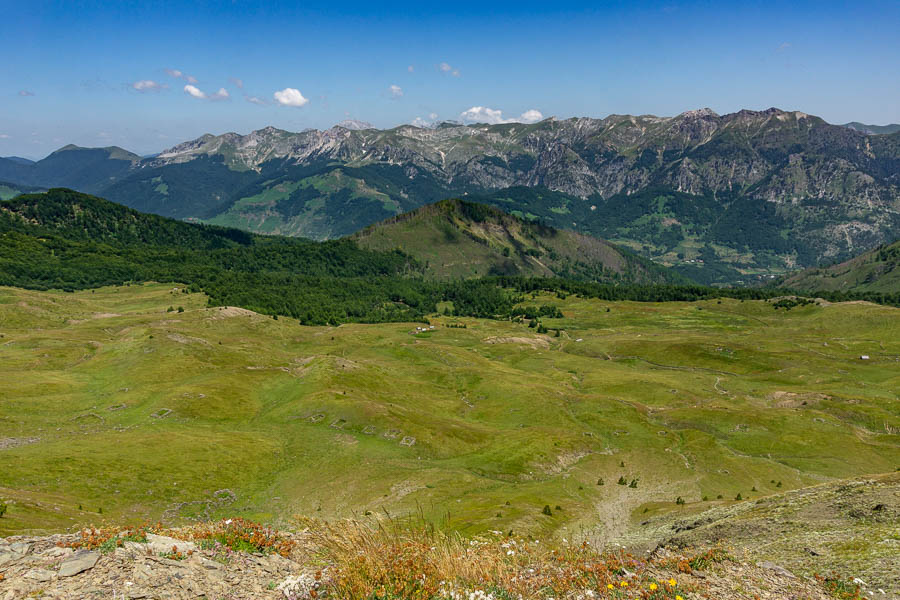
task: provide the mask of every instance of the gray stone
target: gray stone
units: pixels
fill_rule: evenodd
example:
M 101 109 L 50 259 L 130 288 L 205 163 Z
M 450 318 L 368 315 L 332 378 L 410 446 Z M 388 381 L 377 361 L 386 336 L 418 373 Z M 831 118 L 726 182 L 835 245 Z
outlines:
M 28 542 L 17 542 L 9 545 L 9 548 L 12 552 L 24 555 L 28 554 L 32 547 L 32 543 Z
M 190 562 L 194 566 L 201 567 L 206 570 L 217 571 L 222 569 L 225 567 L 222 564 L 216 561 L 208 559 L 199 555 L 195 555 Z
M 100 558 L 99 552 L 93 551 L 80 551 L 67 560 L 62 563 L 59 570 L 59 577 L 70 577 L 81 573 L 94 567 Z
M 770 570 L 782 576 L 790 578 L 796 578 L 795 575 L 786 569 L 776 564 L 769 561 L 765 561 L 758 563 L 759 567 Z
M 145 545 L 150 548 L 150 551 L 156 554 L 172 553 L 174 547 L 176 551 L 184 554 L 190 551 L 196 551 L 197 549 L 194 543 L 149 533 L 147 535 L 148 544 Z
M 41 557 L 48 558 L 58 558 L 67 557 L 73 554 L 74 552 L 71 548 L 57 547 L 51 547 L 40 554 Z
M 25 578 L 40 582 L 48 582 L 52 580 L 54 575 L 51 571 L 44 569 L 37 568 L 33 568 L 24 574 Z

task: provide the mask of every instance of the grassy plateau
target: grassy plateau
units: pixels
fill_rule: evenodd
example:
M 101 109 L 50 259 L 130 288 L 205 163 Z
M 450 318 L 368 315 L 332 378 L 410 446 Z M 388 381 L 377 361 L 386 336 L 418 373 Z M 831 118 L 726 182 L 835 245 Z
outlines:
M 564 317 L 541 320 L 550 334 L 538 334 L 528 323 L 433 316 L 430 326 L 403 323 L 310 327 L 232 307 L 208 308 L 206 296 L 173 284 L 145 284 L 66 293 L 0 288 L 0 492 L 10 508 L 0 521 L 0 535 L 62 530 L 105 521 L 119 524 L 159 519 L 174 524 L 197 518 L 238 516 L 280 524 L 301 513 L 322 519 L 413 514 L 468 535 L 493 530 L 610 542 L 656 517 L 690 515 L 789 490 L 860 475 L 895 471 L 900 465 L 900 309 L 863 303 L 811 304 L 784 311 L 765 301 L 712 300 L 692 303 L 607 302 L 546 294 L 527 299 L 525 305 L 557 305 Z

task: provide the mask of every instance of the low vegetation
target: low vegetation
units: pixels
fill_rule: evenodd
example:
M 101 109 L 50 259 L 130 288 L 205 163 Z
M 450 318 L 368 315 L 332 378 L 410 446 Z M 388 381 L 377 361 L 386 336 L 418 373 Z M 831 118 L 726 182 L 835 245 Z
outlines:
M 354 522 L 340 522 L 333 524 L 320 524 L 312 530 L 314 546 L 329 568 L 320 594 L 350 600 L 425 599 L 460 599 L 475 598 L 479 600 L 534 599 L 579 597 L 638 598 L 649 600 L 679 600 L 699 591 L 693 584 L 688 587 L 678 582 L 679 563 L 695 561 L 691 556 L 664 559 L 640 558 L 621 551 L 615 552 L 596 549 L 587 543 L 548 543 L 522 537 L 494 535 L 470 539 L 424 527 L 398 528 L 390 524 L 374 527 Z M 714 557 L 704 567 L 712 566 L 712 560 L 724 560 L 725 556 L 714 551 L 703 555 Z
M 660 303 L 620 301 L 527 291 L 524 306 L 543 307 L 546 335 L 515 321 L 432 315 L 426 332 L 409 323 L 309 327 L 236 308 L 208 307 L 208 297 L 170 284 L 146 284 L 67 292 L 0 288 L 0 377 L 5 383 L 0 410 L 0 493 L 9 507 L 0 522 L 0 531 L 49 530 L 147 518 L 172 522 L 228 516 L 278 523 L 296 513 L 328 518 L 422 510 L 443 528 L 471 533 L 497 530 L 549 535 L 582 527 L 597 539 L 611 539 L 638 523 L 667 514 L 688 514 L 796 488 L 828 478 L 891 471 L 900 466 L 899 409 L 895 395 L 900 321 L 894 308 L 864 304 L 810 304 L 783 311 L 764 301 L 728 299 Z

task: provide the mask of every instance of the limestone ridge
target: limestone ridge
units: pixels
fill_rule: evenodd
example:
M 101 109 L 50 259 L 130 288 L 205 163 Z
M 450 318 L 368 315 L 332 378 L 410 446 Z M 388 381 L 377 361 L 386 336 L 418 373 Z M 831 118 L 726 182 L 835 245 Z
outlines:
M 94 193 L 143 211 L 181 219 L 200 220 L 260 232 L 324 239 L 349 235 L 373 223 L 445 198 L 473 194 L 525 217 L 621 243 L 660 263 L 681 268 L 693 278 L 696 265 L 704 265 L 701 281 L 729 283 L 847 258 L 897 238 L 900 233 L 900 133 L 866 133 L 874 129 L 834 125 L 804 112 L 773 109 L 719 115 L 706 107 L 669 117 L 623 115 L 494 125 L 445 122 L 433 127 L 401 126 L 381 131 L 361 122 L 344 122 L 330 129 L 293 132 L 268 127 L 246 134 L 205 135 L 144 159 L 112 149 L 60 151 L 32 165 L 0 158 L 0 181 L 37 186 L 61 185 Z M 80 155 L 84 164 L 69 164 Z M 66 165 L 53 166 L 66 156 Z

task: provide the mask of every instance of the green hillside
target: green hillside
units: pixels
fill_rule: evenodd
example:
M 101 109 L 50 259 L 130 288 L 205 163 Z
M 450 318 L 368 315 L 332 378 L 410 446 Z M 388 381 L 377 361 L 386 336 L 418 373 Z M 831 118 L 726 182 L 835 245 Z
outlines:
M 2 181 L 0 181 L 0 200 L 7 200 L 21 194 L 40 191 L 40 189 L 29 186 Z
M 894 294 L 900 293 L 900 241 L 883 246 L 842 263 L 826 267 L 808 269 L 786 278 L 783 283 L 786 286 L 807 292 L 830 291 L 864 292 Z
M 140 157 L 119 147 L 114 146 L 103 148 L 84 148 L 70 144 L 54 152 L 38 162 L 24 162 L 12 159 L 0 159 L 0 179 L 31 187 L 45 188 L 58 187 L 67 187 L 90 193 L 97 193 L 129 174 L 132 168 L 140 161 Z
M 440 279 L 460 279 L 487 275 L 557 277 L 610 282 L 651 283 L 688 282 L 675 274 L 599 239 L 512 216 L 496 208 L 459 199 L 452 199 L 435 203 L 373 225 L 352 236 L 362 247 L 385 251 L 400 249 L 416 258 L 430 276 Z
M 272 314 L 286 315 L 312 323 L 416 319 L 433 309 L 437 302 L 455 293 L 461 311 L 472 300 L 489 313 L 496 302 L 508 307 L 510 299 L 495 286 L 468 285 L 447 290 L 406 275 L 417 271 L 417 264 L 403 253 L 362 250 L 350 240 L 324 242 L 254 235 L 240 230 L 185 223 L 153 215 L 147 215 L 102 199 L 61 188 L 42 194 L 27 194 L 0 203 L 0 284 L 42 289 L 53 288 L 73 290 L 105 285 L 154 280 L 180 282 L 205 291 L 214 303 L 238 305 Z
M 542 318 L 549 336 L 516 321 L 432 316 L 424 332 L 411 323 L 305 327 L 232 307 L 208 307 L 208 297 L 172 284 L 148 284 L 65 292 L 0 288 L 0 494 L 10 507 L 0 522 L 0 535 L 36 529 L 57 530 L 80 525 L 227 515 L 281 522 L 299 513 L 330 519 L 368 513 L 417 514 L 467 533 L 495 530 L 566 537 L 580 531 L 594 541 L 613 540 L 651 518 L 735 505 L 738 494 L 755 502 L 766 495 L 840 478 L 891 471 L 900 466 L 900 405 L 895 393 L 900 381 L 900 311 L 867 304 L 805 305 L 785 312 L 764 301 L 715 300 L 662 303 L 617 302 L 541 293 L 524 298 L 521 308 L 551 305 L 563 316 Z

